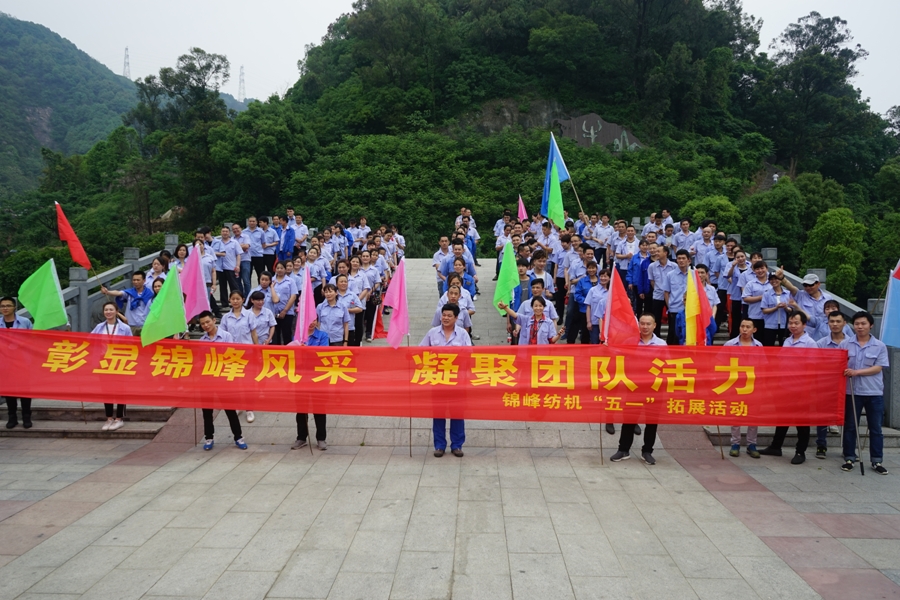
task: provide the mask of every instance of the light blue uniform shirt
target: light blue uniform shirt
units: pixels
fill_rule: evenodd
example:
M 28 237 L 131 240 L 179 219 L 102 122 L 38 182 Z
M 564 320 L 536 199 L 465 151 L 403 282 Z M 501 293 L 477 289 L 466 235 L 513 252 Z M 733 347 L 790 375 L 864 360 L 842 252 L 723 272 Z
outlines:
M 727 341 L 723 346 L 741 346 L 740 337 L 738 336 Z M 751 346 L 756 347 L 763 347 L 762 343 L 752 337 L 752 342 Z
M 134 327 L 142 327 L 149 313 L 152 299 L 149 302 L 139 301 L 135 308 L 131 308 L 132 300 L 131 296 L 125 296 L 125 316 L 128 321 L 129 326 Z
M 23 317 L 14 314 L 14 319 L 11 326 L 7 328 L 7 323 L 0 316 L 0 330 L 13 329 L 20 329 L 31 330 L 33 329 L 33 325 L 31 321 Z M 131 333 L 129 328 L 129 334 Z
M 664 300 L 664 291 L 661 286 L 662 281 L 668 277 L 670 273 L 678 270 L 677 264 L 667 259 L 666 265 L 662 265 L 659 261 L 652 262 L 648 267 L 648 279 L 654 283 L 652 296 L 654 300 Z
M 218 271 L 223 271 L 223 257 L 218 256 L 216 253 L 225 252 L 225 248 L 222 242 L 220 237 L 215 237 L 211 243 L 210 248 L 213 253 L 215 260 L 215 269 Z
M 546 345 L 550 344 L 550 339 L 557 335 L 555 321 L 548 318 L 545 314 L 538 325 L 536 340 L 536 345 Z M 531 315 L 520 329 L 519 336 L 519 345 L 528 345 L 531 337 L 531 330 L 535 322 L 533 314 Z
M 804 332 L 802 336 L 798 339 L 794 339 L 793 335 L 788 336 L 783 342 L 782 347 L 785 348 L 817 348 L 816 342 L 806 333 Z
M 667 346 L 666 342 L 654 334 L 653 334 L 649 342 L 645 342 L 641 338 L 638 343 L 639 346 Z
M 695 240 L 695 235 L 693 232 L 689 232 L 686 234 L 679 230 L 673 237 L 676 247 L 676 251 L 682 249 L 686 250 L 690 250 L 692 245 Z
M 457 325 L 465 329 L 472 327 L 471 317 L 469 313 L 461 304 L 462 297 L 458 304 L 460 307 L 460 312 L 457 321 Z M 432 328 L 441 324 L 442 309 L 446 302 L 440 303 L 436 310 L 432 320 Z
M 776 296 L 774 289 L 770 285 L 763 295 L 760 305 L 760 310 L 767 308 L 773 308 L 780 302 L 787 303 L 790 298 L 790 293 L 783 289 L 780 296 Z M 784 310 L 780 309 L 770 313 L 763 315 L 765 329 L 771 329 L 786 328 L 787 314 Z
M 455 327 L 453 332 L 448 339 L 444 334 L 442 325 L 439 325 L 429 330 L 419 345 L 428 347 L 441 346 L 472 346 L 471 339 L 467 331 L 458 325 Z
M 741 298 L 742 275 L 748 271 L 752 274 L 748 263 L 745 263 L 746 267 L 742 271 L 736 264 L 732 271 L 731 280 L 727 288 L 728 294 L 731 296 L 732 300 L 737 300 Z M 726 273 L 731 268 L 729 263 L 725 270 Z
M 803 311 L 807 313 L 808 319 L 808 328 L 815 330 L 823 320 L 827 322 L 827 319 L 824 314 L 824 305 L 826 301 L 833 298 L 825 292 L 820 290 L 820 295 L 818 299 L 814 299 L 809 293 L 801 288 L 794 296 L 795 301 Z
M 682 273 L 678 267 L 665 279 L 660 281 L 663 292 L 669 292 L 668 312 L 673 313 L 683 312 L 685 310 L 684 297 L 687 286 L 687 279 L 689 271 Z
M 251 257 L 259 257 L 263 256 L 263 250 L 262 245 L 265 235 L 265 234 L 261 228 L 258 227 L 254 229 L 246 229 L 243 233 L 247 234 L 250 240 L 250 247 L 249 251 Z
M 240 262 L 249 262 L 251 257 L 250 250 L 252 246 L 252 241 L 251 237 L 245 229 L 238 238 L 233 238 L 236 242 L 238 246 L 238 250 L 241 252 L 240 257 Z M 242 250 L 242 245 L 247 244 L 249 248 L 245 251 Z
M 208 333 L 204 332 L 199 341 L 210 342 L 230 343 L 234 343 L 234 339 L 232 335 L 228 332 L 222 330 L 220 326 L 217 330 L 216 335 L 212 338 L 209 337 Z
M 596 285 L 589 290 L 585 298 L 585 304 L 590 307 L 591 315 L 591 325 L 598 325 L 600 320 L 604 316 L 608 297 L 608 290 L 601 285 Z
M 297 294 L 297 289 L 292 278 L 286 275 L 281 281 L 277 281 L 277 277 L 272 280 L 272 285 L 279 297 L 279 303 L 271 303 L 271 294 L 267 297 L 267 301 L 264 305 L 276 315 L 283 310 L 291 296 Z M 290 310 L 288 314 L 293 314 Z
M 436 274 L 436 281 L 442 281 L 439 272 L 443 262 L 446 258 L 452 254 L 448 247 L 447 252 L 443 252 L 439 249 L 438 251 L 433 254 L 432 265 L 434 267 L 439 267 L 435 270 Z M 502 260 L 502 249 L 500 256 L 498 260 Z M 375 268 L 370 266 L 369 269 L 373 269 Z
M 355 308 L 363 308 L 364 306 L 355 293 L 352 292 L 348 290 L 346 294 L 342 295 L 338 293 L 337 298 L 337 302 L 346 308 L 349 315 L 349 310 Z M 355 314 L 351 314 L 348 329 L 350 331 L 355 331 Z
M 272 311 L 264 306 L 258 316 L 253 313 L 252 309 L 248 311 L 253 329 L 257 332 L 258 342 L 261 345 L 266 344 L 269 338 L 269 328 L 276 326 L 276 320 Z
M 886 345 L 872 335 L 864 347 L 860 345 L 855 335 L 847 339 L 841 344 L 841 348 L 848 350 L 848 368 L 856 370 L 865 369 L 876 365 L 884 368 L 889 366 L 888 355 Z M 882 396 L 884 391 L 883 380 L 883 371 L 874 375 L 856 376 L 852 378 L 854 387 L 853 393 L 860 396 Z M 847 378 L 846 394 L 851 394 L 850 378 Z
M 765 292 L 772 289 L 767 277 L 764 282 L 760 282 L 754 275 L 753 279 L 749 280 L 743 289 L 742 294 L 742 300 L 749 297 L 764 296 Z M 762 301 L 754 303 L 746 303 L 748 307 L 748 316 L 752 319 L 763 319 L 764 315 L 762 312 Z
M 317 306 L 317 313 L 320 324 L 320 329 L 328 334 L 331 343 L 340 342 L 344 341 L 344 331 L 343 327 L 344 323 L 352 324 L 352 320 L 345 306 L 339 302 L 336 302 L 335 306 L 329 306 L 327 299 Z
M 251 331 L 253 327 L 248 310 L 244 309 L 238 318 L 233 312 L 229 312 L 223 315 L 219 325 L 219 329 L 230 333 L 235 343 L 248 344 L 252 344 Z
M 106 321 L 99 324 L 91 331 L 91 334 L 96 335 L 123 336 L 132 336 L 133 334 L 131 329 L 128 325 L 117 320 L 116 324 L 112 326 L 109 326 Z
M 725 278 L 720 277 L 726 268 L 727 270 L 728 260 L 723 248 L 722 252 L 713 250 L 707 254 L 707 258 L 708 262 L 706 263 L 709 268 L 710 283 L 720 289 L 726 289 L 719 285 L 720 281 Z
M 271 227 L 263 231 L 263 243 L 270 244 L 277 243 L 279 240 L 278 232 Z M 273 245 L 263 249 L 263 255 L 269 256 L 274 255 L 277 247 Z M 271 268 L 271 265 L 267 263 L 267 268 Z
M 228 242 L 220 241 L 219 245 L 220 249 L 216 252 L 223 252 L 226 254 L 221 257 L 221 270 L 226 271 L 233 271 L 242 255 L 242 251 L 237 241 L 232 237 Z

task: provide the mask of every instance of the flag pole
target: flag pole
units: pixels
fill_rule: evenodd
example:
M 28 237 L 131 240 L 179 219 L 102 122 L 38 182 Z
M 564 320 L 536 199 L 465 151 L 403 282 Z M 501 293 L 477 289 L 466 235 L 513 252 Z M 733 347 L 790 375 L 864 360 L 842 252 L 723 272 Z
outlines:
M 720 427 L 718 423 L 717 422 L 716 428 L 717 426 L 717 431 L 718 443 L 720 447 L 720 452 L 722 461 L 723 460 L 725 460 L 724 453 L 724 451 L 722 443 Z
M 576 189 L 572 180 L 571 174 L 570 173 L 569 178 L 570 184 L 576 197 L 576 200 L 578 204 L 580 212 L 584 213 L 583 207 L 582 206 Z

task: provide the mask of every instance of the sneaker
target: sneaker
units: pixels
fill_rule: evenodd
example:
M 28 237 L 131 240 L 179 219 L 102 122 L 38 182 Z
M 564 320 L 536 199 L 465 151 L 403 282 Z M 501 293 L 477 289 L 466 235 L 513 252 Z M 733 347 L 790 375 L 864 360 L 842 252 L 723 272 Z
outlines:
M 368 337 L 367 339 L 366 337 L 366 341 L 369 343 L 370 343 L 374 340 L 373 339 L 372 337 Z
M 828 433 L 836 434 L 840 433 L 839 427 L 835 425 L 831 425 L 829 426 L 828 427 Z
M 325 441 L 321 440 L 322 441 L 317 441 L 317 448 L 322 451 L 323 451 L 327 450 L 327 445 Z
M 498 281 L 498 276 L 496 276 L 492 278 L 492 281 Z
M 770 446 L 759 451 L 760 455 L 774 456 L 778 456 L 778 457 L 782 456 L 782 450 L 779 448 L 774 448 Z
M 854 466 L 854 462 L 851 460 L 847 459 L 840 467 L 842 471 L 848 472 L 853 471 Z
M 643 452 L 641 455 L 641 459 L 645 464 L 650 465 L 655 465 L 656 461 L 652 454 L 648 452 Z
M 818 459 L 826 459 L 827 455 L 827 448 L 825 447 L 820 447 L 822 446 L 818 447 L 817 448 L 815 456 Z
M 253 412 L 254 411 L 246 411 L 245 417 L 246 416 L 247 423 L 251 423 L 255 421 L 255 416 Z
M 28 418 L 23 418 L 23 427 L 26 429 L 30 429 L 33 425 L 32 421 L 31 421 L 30 417 Z
M 454 448 L 456 449 L 451 449 L 451 453 L 455 456 L 458 457 L 462 457 L 465 455 L 464 454 L 461 448 Z
M 801 452 L 796 452 L 794 457 L 792 458 L 791 463 L 791 464 L 798 465 L 804 463 L 806 459 L 805 457 L 805 453 Z
M 740 445 L 738 444 L 733 444 L 730 449 L 729 456 L 734 457 L 739 457 L 740 453 Z
M 109 427 L 108 431 L 114 431 L 119 429 L 123 427 L 124 426 L 124 422 L 120 419 L 116 419 Z
M 613 424 L 607 422 L 606 427 L 606 432 L 611 435 L 615 435 L 615 428 Z
M 879 462 L 877 463 L 872 463 L 872 470 L 873 470 L 877 473 L 883 475 L 888 475 L 888 470 L 882 465 L 883 464 Z
M 308 443 L 306 439 L 297 439 L 293 445 L 292 444 L 291 449 L 300 449 L 305 447 L 309 444 Z
M 634 427 L 634 435 L 641 435 L 642 431 L 641 427 L 640 426 L 636 424 Z
M 17 426 L 18 425 L 18 421 L 14 418 L 10 418 L 7 423 L 6 426 L 7 429 L 11 429 Z
M 750 444 L 747 449 L 747 453 L 750 457 L 755 459 L 759 459 L 761 455 L 757 448 L 756 444 Z
M 108 431 L 112 425 L 114 420 L 110 419 L 108 419 L 101 428 L 102 431 Z
M 613 462 L 618 462 L 624 460 L 630 459 L 630 452 L 617 451 L 610 459 Z
M 479 340 L 481 339 L 479 335 L 474 334 L 470 337 L 474 340 Z
M 434 456 L 439 458 L 443 456 L 445 452 L 445 450 L 443 449 L 435 449 L 434 452 Z
M 478 297 L 478 294 L 474 294 L 472 299 L 474 300 L 472 301 L 477 301 Z
M 203 450 L 208 451 L 212 449 L 214 444 L 214 440 L 212 439 L 204 439 Z
M 240 439 L 235 440 L 235 444 L 238 448 L 242 450 L 247 450 L 248 446 L 244 440 L 243 438 L 238 438 Z

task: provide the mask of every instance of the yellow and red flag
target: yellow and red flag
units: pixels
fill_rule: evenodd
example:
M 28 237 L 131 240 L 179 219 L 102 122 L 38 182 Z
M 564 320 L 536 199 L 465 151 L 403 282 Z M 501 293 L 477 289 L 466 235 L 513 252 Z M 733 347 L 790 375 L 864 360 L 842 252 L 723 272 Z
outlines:
M 707 338 L 706 331 L 712 317 L 712 310 L 703 285 L 700 280 L 699 273 L 691 267 L 687 282 L 687 288 L 685 298 L 685 312 L 686 328 L 685 345 L 692 346 L 692 345 L 701 346 L 707 345 Z

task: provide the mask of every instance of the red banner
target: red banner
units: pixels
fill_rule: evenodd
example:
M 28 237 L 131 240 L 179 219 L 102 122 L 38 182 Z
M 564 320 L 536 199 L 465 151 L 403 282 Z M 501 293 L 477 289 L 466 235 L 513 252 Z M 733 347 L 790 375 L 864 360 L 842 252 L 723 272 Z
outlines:
M 406 348 L 295 347 L 218 344 L 168 340 L 143 348 L 137 338 L 109 338 L 82 334 L 10 330 L 0 333 L 0 395 L 145 405 L 246 409 L 259 411 L 561 422 L 631 422 L 672 424 L 769 425 L 823 425 L 843 422 L 846 351 L 781 348 L 703 347 L 609 347 L 579 345 Z

